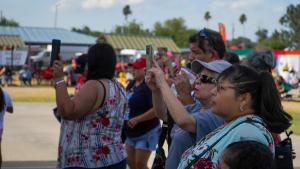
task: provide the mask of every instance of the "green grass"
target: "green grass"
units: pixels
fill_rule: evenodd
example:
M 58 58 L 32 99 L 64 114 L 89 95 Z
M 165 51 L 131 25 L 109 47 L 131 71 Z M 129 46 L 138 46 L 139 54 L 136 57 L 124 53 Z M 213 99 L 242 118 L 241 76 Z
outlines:
M 4 90 L 8 91 L 14 102 L 54 102 L 55 100 L 55 91 L 53 87 L 45 86 L 34 86 L 32 87 L 12 87 L 4 88 Z M 293 119 L 293 123 L 290 129 L 295 133 L 295 134 L 300 135 L 300 102 L 289 102 L 283 101 L 282 103 L 285 110 L 286 111 L 292 115 Z M 68 88 L 69 94 L 73 94 L 74 92 L 74 88 Z
M 53 87 L 10 87 L 8 88 L 4 88 L 4 90 L 8 91 L 14 102 L 54 102 L 55 100 L 55 91 Z M 69 94 L 73 94 L 74 92 L 74 88 L 68 88 Z
M 292 130 L 295 134 L 300 135 L 300 112 L 289 112 L 290 114 L 293 118 L 293 122 L 291 127 L 290 130 Z

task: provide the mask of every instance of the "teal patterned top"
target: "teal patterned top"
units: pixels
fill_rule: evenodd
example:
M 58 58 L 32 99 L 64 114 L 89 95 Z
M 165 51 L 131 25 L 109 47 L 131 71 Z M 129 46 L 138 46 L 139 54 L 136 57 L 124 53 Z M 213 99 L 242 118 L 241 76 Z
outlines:
M 273 154 L 275 154 L 275 150 L 274 143 L 271 133 L 267 130 L 261 118 L 257 116 L 253 115 L 246 115 L 239 118 L 235 120 L 220 127 L 214 131 L 209 134 L 187 150 L 182 156 L 182 159 L 179 165 L 178 169 L 184 169 L 188 168 L 197 169 L 214 169 L 218 168 L 219 163 L 219 159 L 226 147 L 232 143 L 241 141 L 250 140 L 257 141 L 268 146 Z

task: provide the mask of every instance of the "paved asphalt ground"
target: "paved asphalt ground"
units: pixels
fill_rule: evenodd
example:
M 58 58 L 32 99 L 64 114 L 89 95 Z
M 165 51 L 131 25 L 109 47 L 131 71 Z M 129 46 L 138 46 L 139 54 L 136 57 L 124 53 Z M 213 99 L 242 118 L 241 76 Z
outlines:
M 56 165 L 57 148 L 59 133 L 59 124 L 54 117 L 51 111 L 55 104 L 53 103 L 14 103 L 15 114 L 5 114 L 4 131 L 2 143 L 3 164 L 2 169 L 54 169 Z M 297 153 L 298 158 L 294 160 L 294 165 L 296 169 L 300 169 L 300 136 L 294 136 L 293 141 L 294 147 Z M 153 152 L 149 163 L 149 167 L 153 160 Z

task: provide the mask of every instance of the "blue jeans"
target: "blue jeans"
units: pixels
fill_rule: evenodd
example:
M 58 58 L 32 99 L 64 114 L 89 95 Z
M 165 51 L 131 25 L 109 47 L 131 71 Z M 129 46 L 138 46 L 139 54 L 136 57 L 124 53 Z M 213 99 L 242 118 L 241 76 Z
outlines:
M 104 167 L 94 168 L 90 168 L 74 167 L 69 167 L 64 169 L 126 169 L 127 161 L 125 158 L 124 160 L 123 160 L 120 162 L 119 163 Z

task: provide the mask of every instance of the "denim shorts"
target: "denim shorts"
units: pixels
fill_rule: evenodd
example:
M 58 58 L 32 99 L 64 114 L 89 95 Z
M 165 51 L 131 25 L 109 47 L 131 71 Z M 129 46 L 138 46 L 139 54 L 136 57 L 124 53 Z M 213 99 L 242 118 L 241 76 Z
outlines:
M 143 135 L 138 137 L 127 137 L 125 143 L 126 144 L 131 146 L 135 148 L 136 149 L 140 149 L 144 150 L 155 151 L 156 149 L 156 145 L 158 144 L 160 132 L 160 126 L 158 126 Z

